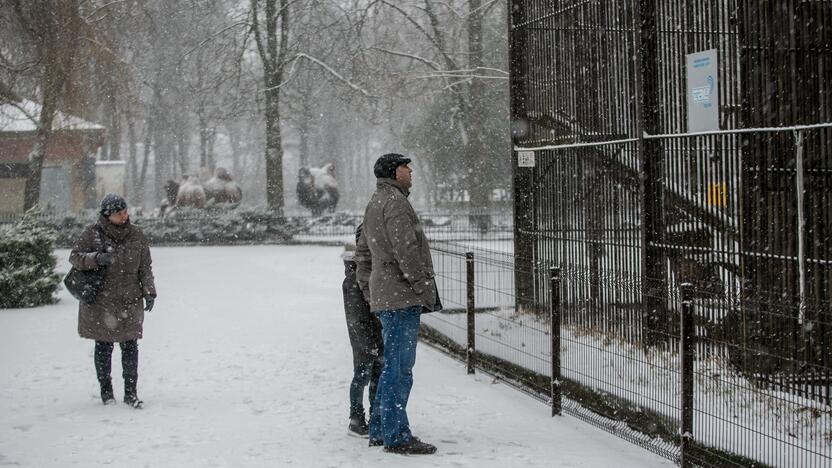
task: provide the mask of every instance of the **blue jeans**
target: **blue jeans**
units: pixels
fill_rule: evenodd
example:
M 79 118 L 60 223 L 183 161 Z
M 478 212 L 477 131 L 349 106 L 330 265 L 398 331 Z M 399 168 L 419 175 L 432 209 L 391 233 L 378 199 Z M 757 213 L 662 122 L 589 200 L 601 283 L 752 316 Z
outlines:
M 384 366 L 379 380 L 378 387 L 369 422 L 369 438 L 375 440 L 383 440 L 384 446 L 395 446 L 408 442 L 412 437 L 406 412 L 406 408 L 413 381 L 412 370 L 415 363 L 417 338 L 420 320 L 421 306 L 413 306 L 408 308 L 393 310 L 385 310 L 378 313 L 381 322 L 384 345 Z

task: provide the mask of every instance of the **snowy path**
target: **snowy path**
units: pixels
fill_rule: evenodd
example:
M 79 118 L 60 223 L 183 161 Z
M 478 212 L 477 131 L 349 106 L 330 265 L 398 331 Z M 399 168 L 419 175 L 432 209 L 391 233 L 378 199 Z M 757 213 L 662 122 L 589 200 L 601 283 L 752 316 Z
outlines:
M 0 466 L 53 467 L 285 467 L 507 467 L 636 467 L 673 466 L 669 462 L 570 417 L 548 418 L 546 406 L 482 375 L 467 376 L 461 365 L 424 345 L 420 345 L 409 412 L 414 433 L 440 447 L 438 454 L 430 457 L 402 457 L 366 447 L 366 440 L 347 436 L 347 388 L 351 373 L 351 360 L 341 301 L 340 284 L 343 273 L 338 248 L 291 246 L 259 246 L 253 247 L 153 248 L 159 300 L 145 322 L 145 339 L 141 340 L 139 393 L 147 405 L 139 412 L 120 405 L 104 407 L 99 403 L 92 361 L 92 343 L 76 337 L 76 302 L 62 290 L 59 304 L 35 309 L 0 311 Z M 120 377 L 119 351 L 114 352 L 113 377 Z M 60 251 L 58 268 L 65 271 L 67 251 Z M 122 391 L 121 378 L 113 378 L 119 400 Z

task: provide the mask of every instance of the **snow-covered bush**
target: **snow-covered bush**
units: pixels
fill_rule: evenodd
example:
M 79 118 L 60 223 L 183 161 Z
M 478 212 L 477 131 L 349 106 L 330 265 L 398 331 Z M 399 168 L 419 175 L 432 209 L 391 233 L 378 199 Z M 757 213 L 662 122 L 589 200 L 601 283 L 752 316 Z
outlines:
M 173 216 L 161 218 L 143 218 L 133 221 L 142 228 L 151 245 L 180 244 L 197 244 L 220 245 L 242 243 L 260 243 L 285 242 L 290 241 L 295 230 L 284 218 L 264 209 L 209 210 L 179 209 Z
M 33 307 L 55 302 L 54 294 L 60 282 L 60 277 L 54 270 L 57 261 L 53 255 L 54 232 L 36 220 L 37 213 L 29 213 L 17 223 L 0 227 L 0 308 L 12 308 Z
M 151 245 L 173 245 L 190 244 L 219 245 L 265 243 L 283 243 L 291 241 L 293 235 L 304 228 L 301 223 L 282 217 L 265 208 L 222 210 L 179 208 L 167 217 L 148 217 L 131 215 L 131 222 L 141 228 Z M 43 223 L 57 231 L 56 245 L 66 248 L 70 248 L 80 235 L 84 227 L 97 219 L 97 213 L 90 211 L 78 215 L 59 218 L 43 219 Z

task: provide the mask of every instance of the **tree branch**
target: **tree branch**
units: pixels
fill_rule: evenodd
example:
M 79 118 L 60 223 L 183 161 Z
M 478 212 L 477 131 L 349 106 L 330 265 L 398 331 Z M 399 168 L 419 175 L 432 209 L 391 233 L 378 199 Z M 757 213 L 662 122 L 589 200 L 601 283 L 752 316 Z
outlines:
M 281 21 L 281 27 L 280 46 L 279 57 L 280 61 L 279 68 L 279 73 L 282 74 L 283 68 L 285 65 L 284 61 L 287 55 L 289 36 L 290 13 L 289 8 L 289 0 L 281 0 L 281 9 L 279 14 Z
M 406 20 L 415 26 L 417 30 L 421 32 L 436 48 L 438 52 L 442 55 L 448 65 L 448 67 L 453 69 L 458 68 L 451 57 L 446 53 L 445 48 L 441 34 L 435 37 L 433 36 L 426 30 L 413 18 L 405 11 L 401 8 L 385 0 L 379 0 L 379 3 L 386 5 L 400 13 Z M 430 13 L 429 14 L 434 31 L 436 32 L 438 28 L 434 23 L 436 17 Z
M 413 59 L 426 65 L 437 71 L 441 68 L 437 63 L 433 61 L 416 55 L 403 52 L 394 51 L 386 49 L 379 47 L 371 47 L 370 50 L 375 50 L 392 55 L 402 57 Z
M 229 30 L 239 26 L 248 26 L 250 22 L 246 21 L 238 21 L 210 35 L 194 47 L 189 50 L 183 54 L 180 58 L 184 59 L 194 52 L 202 47 L 215 38 L 221 35 Z
M 379 96 L 370 93 L 359 86 L 353 83 L 348 79 L 336 71 L 331 67 L 322 61 L 305 53 L 297 53 L 290 62 L 296 62 L 297 59 L 305 59 L 317 65 L 345 84 L 352 89 L 360 93 L 369 98 L 378 98 Z M 267 91 L 281 87 L 286 83 L 285 81 L 262 91 Z M 293 74 L 294 66 L 290 71 L 290 75 Z
M 34 28 L 29 20 L 27 19 L 22 6 L 20 0 L 13 0 L 12 3 L 13 8 L 18 17 L 18 20 L 23 28 L 35 39 L 40 39 L 39 31 Z
M 116 4 L 120 3 L 124 3 L 130 0 L 115 0 L 96 8 L 89 14 L 82 18 L 87 22 L 97 22 L 101 20 L 107 16 L 105 15 L 99 18 L 93 20 L 92 17 L 96 15 L 99 12 Z
M 264 68 L 264 70 L 267 75 L 271 75 L 272 70 L 271 69 L 269 57 L 264 47 L 261 35 L 257 10 L 257 6 L 258 0 L 251 0 L 252 20 L 251 25 L 251 29 L 254 34 L 256 43 Z
M 437 46 L 439 52 L 445 60 L 447 69 L 455 69 L 459 68 L 453 60 L 447 53 L 445 49 L 445 44 L 444 37 L 440 29 L 438 20 L 431 6 L 430 0 L 425 0 L 425 10 L 430 20 L 431 26 L 437 39 L 434 42 Z

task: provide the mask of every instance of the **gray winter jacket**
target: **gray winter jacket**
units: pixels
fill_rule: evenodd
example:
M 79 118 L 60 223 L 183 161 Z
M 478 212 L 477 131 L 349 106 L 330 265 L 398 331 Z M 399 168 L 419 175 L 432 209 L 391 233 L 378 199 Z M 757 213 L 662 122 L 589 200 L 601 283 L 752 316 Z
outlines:
M 392 310 L 418 305 L 429 311 L 441 309 L 429 245 L 418 218 L 407 198 L 409 192 L 400 186 L 392 179 L 380 178 L 377 182 L 377 187 L 366 208 L 363 225 L 363 232 L 356 247 L 357 280 L 373 311 Z

